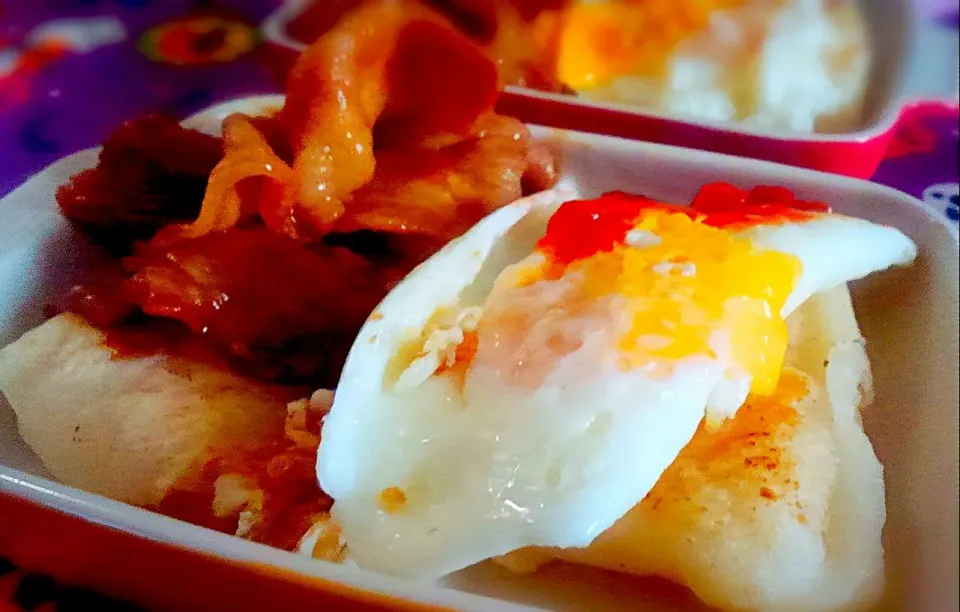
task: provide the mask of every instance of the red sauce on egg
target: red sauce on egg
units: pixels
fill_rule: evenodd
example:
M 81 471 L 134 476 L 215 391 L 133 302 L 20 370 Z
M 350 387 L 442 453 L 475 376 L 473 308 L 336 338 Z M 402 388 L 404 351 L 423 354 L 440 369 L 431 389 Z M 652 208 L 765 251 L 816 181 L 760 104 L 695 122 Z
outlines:
M 623 242 L 644 211 L 655 209 L 688 216 L 710 226 L 730 230 L 743 229 L 756 225 L 806 221 L 831 210 L 828 206 L 819 202 L 797 200 L 791 191 L 783 187 L 758 186 L 748 191 L 726 183 L 712 183 L 702 187 L 689 207 L 659 202 L 646 197 L 619 192 L 610 192 L 597 199 L 572 201 L 562 205 L 549 221 L 546 233 L 536 247 L 551 257 L 556 263 L 568 264 L 601 252 L 610 251 Z
M 702 187 L 691 204 L 690 208 L 701 214 L 702 222 L 713 227 L 725 229 L 742 229 L 756 225 L 764 224 L 768 225 L 791 222 L 801 222 L 809 220 L 819 215 L 831 212 L 831 208 L 822 202 L 798 200 L 788 188 L 774 186 L 757 186 L 748 191 L 726 183 L 712 183 Z
M 645 208 L 665 206 L 649 199 L 620 192 L 611 192 L 595 200 L 583 200 L 567 202 L 561 206 L 549 221 L 546 233 L 537 245 L 538 249 L 549 254 L 556 262 L 566 264 L 602 252 L 609 251 L 622 242 Z

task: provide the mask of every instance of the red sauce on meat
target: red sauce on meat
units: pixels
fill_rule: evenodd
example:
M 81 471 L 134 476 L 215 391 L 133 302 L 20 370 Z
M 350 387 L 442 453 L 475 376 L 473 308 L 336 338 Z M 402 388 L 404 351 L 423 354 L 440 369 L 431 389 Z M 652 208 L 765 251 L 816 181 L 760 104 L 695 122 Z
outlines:
M 81 172 L 57 190 L 56 198 L 64 216 L 113 254 L 126 254 L 135 241 L 148 239 L 166 224 L 193 220 L 199 212 L 209 174 L 223 155 L 222 141 L 218 138 L 183 128 L 175 119 L 158 116 L 147 116 L 124 124 L 104 144 L 97 167 Z

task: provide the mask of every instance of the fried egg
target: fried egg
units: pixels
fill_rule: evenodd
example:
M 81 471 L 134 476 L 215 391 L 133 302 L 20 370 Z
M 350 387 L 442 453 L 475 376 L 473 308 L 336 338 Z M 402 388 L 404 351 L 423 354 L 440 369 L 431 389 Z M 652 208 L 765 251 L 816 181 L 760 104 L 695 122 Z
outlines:
M 559 77 L 587 100 L 633 104 L 660 111 L 716 122 L 740 121 L 762 128 L 809 132 L 848 131 L 860 121 L 871 64 L 870 44 L 864 18 L 855 2 L 819 0 L 700 0 L 696 1 L 650 0 L 639 2 L 612 0 L 582 0 L 571 7 L 561 37 L 558 67 Z
M 702 425 L 714 429 L 736 414 L 748 396 L 773 398 L 779 391 L 789 335 L 784 319 L 811 295 L 915 257 L 915 244 L 897 230 L 838 215 L 819 204 L 794 200 L 787 190 L 761 187 L 747 193 L 725 184 L 706 187 L 689 208 L 616 192 L 589 201 L 558 188 L 500 209 L 424 263 L 392 291 L 363 328 L 349 356 L 331 411 L 324 423 L 317 465 L 319 484 L 335 501 L 333 511 L 352 559 L 363 568 L 417 578 L 436 578 L 477 562 L 526 547 L 586 547 L 648 494 Z

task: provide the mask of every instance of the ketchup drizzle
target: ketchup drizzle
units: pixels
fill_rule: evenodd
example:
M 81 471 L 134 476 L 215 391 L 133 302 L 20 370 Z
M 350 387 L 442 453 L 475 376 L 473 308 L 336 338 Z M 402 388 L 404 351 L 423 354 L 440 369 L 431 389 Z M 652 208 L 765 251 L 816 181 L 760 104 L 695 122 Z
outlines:
M 748 191 L 727 183 L 712 183 L 702 187 L 689 207 L 659 202 L 644 196 L 634 195 L 619 191 L 608 193 L 594 200 L 579 200 L 564 203 L 549 221 L 546 233 L 536 247 L 557 263 L 566 264 L 589 257 L 597 253 L 611 251 L 625 240 L 627 234 L 636 224 L 644 211 L 655 209 L 670 213 L 683 214 L 708 226 L 730 230 L 745 229 L 756 225 L 806 221 L 831 211 L 830 207 L 820 202 L 797 200 L 788 188 L 772 186 L 757 186 Z

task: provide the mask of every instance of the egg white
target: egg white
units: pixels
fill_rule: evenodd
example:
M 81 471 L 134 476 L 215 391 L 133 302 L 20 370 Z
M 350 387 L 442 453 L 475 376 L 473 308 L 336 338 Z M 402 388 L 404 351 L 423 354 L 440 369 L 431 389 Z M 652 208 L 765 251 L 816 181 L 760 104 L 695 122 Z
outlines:
M 440 309 L 473 309 L 483 304 L 501 270 L 530 254 L 556 207 L 576 194 L 564 187 L 517 202 L 494 213 L 419 267 L 388 296 L 361 331 L 347 361 L 331 412 L 324 423 L 317 465 L 320 486 L 335 499 L 333 513 L 341 525 L 351 558 L 361 567 L 409 577 L 436 578 L 479 561 L 528 546 L 585 547 L 638 503 L 694 434 L 706 411 L 718 404 L 733 413 L 742 401 L 750 382 L 729 380 L 723 360 L 694 355 L 678 361 L 668 377 L 621 371 L 609 349 L 612 330 L 594 327 L 579 349 L 563 357 L 536 389 L 524 388 L 478 365 L 469 372 L 462 390 L 448 377 L 422 375 L 398 385 L 397 356 L 403 353 Z M 803 272 L 784 310 L 785 315 L 813 294 L 895 264 L 908 263 L 917 253 L 912 242 L 896 230 L 832 214 L 806 223 L 754 228 L 741 233 L 760 247 L 791 253 L 803 262 Z M 381 491 L 396 486 L 406 493 L 406 502 L 394 512 L 381 506 Z

